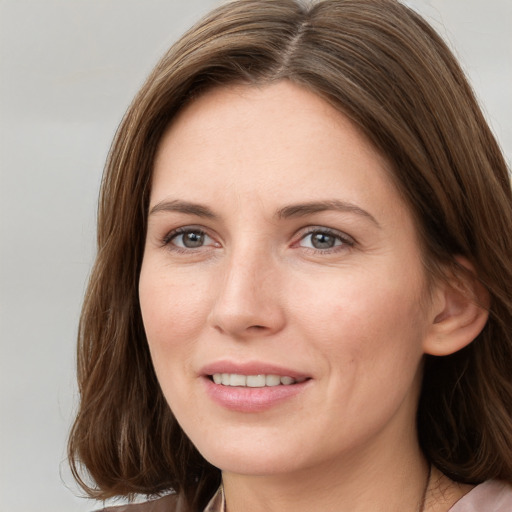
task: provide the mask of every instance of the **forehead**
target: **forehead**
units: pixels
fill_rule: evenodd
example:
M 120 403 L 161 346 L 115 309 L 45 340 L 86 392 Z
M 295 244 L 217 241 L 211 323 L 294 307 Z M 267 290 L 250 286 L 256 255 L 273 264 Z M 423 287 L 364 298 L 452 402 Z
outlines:
M 204 94 L 184 108 L 173 121 L 161 139 L 155 162 L 156 172 L 163 167 L 178 168 L 182 171 L 192 172 L 193 163 L 201 161 L 202 167 L 223 162 L 229 162 L 233 172 L 238 174 L 250 165 L 253 169 L 256 165 L 262 172 L 270 167 L 286 170 L 290 167 L 308 168 L 317 173 L 326 163 L 322 158 L 322 154 L 337 153 L 341 160 L 360 160 L 362 165 L 371 163 L 387 169 L 387 162 L 348 119 L 317 95 L 288 81 L 262 87 L 241 85 L 218 88 Z M 280 159 L 286 156 L 286 161 Z
M 160 143 L 160 147 L 166 144 L 171 144 L 170 139 L 194 135 L 196 143 L 222 142 L 223 136 L 227 137 L 225 146 L 230 149 L 234 143 L 244 144 L 251 135 L 257 134 L 262 145 L 278 135 L 290 134 L 290 141 L 293 137 L 320 136 L 327 145 L 333 137 L 326 137 L 328 131 L 334 136 L 342 129 L 344 139 L 350 138 L 355 150 L 369 153 L 382 159 L 382 164 L 386 166 L 386 161 L 360 131 L 346 116 L 317 94 L 288 80 L 282 80 L 275 83 L 260 86 L 239 84 L 218 87 L 207 91 L 187 104 L 171 122 Z M 315 143 L 321 142 L 315 137 Z
M 155 161 L 153 184 L 153 190 L 164 180 L 167 184 L 201 187 L 223 180 L 241 184 L 243 180 L 252 190 L 272 181 L 276 186 L 285 186 L 290 191 L 316 188 L 344 180 L 348 187 L 348 175 L 343 178 L 344 171 L 350 167 L 360 180 L 389 182 L 390 165 L 349 119 L 317 95 L 288 81 L 282 81 L 275 84 L 261 87 L 240 85 L 219 88 L 209 91 L 185 107 L 173 121 L 161 140 Z

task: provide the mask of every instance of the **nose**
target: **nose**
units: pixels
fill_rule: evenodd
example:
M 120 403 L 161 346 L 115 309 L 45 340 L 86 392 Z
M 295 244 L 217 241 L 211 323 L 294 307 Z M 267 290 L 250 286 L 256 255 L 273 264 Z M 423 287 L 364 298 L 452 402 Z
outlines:
M 278 332 L 285 326 L 285 317 L 280 285 L 281 275 L 278 264 L 267 254 L 263 253 L 256 254 L 252 251 L 246 251 L 233 254 L 218 277 L 218 290 L 209 317 L 209 322 L 214 328 L 222 333 L 239 339 L 262 336 L 268 336 Z

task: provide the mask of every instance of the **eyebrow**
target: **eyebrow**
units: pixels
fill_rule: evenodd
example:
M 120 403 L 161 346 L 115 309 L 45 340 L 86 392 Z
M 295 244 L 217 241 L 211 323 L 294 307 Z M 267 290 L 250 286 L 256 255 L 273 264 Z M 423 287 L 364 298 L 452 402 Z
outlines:
M 352 213 L 367 218 L 380 228 L 380 225 L 373 215 L 358 206 L 348 202 L 333 199 L 285 206 L 277 211 L 276 217 L 280 219 L 287 219 L 301 217 L 316 213 L 327 211 L 336 211 Z M 218 217 L 209 207 L 196 203 L 179 200 L 165 200 L 158 203 L 150 209 L 149 216 L 161 212 L 176 212 L 213 219 Z
M 161 212 L 176 212 L 198 216 L 213 219 L 217 217 L 210 208 L 200 204 L 179 200 L 175 200 L 167 201 L 165 200 L 158 203 L 149 210 L 149 216 Z
M 380 225 L 373 215 L 353 203 L 332 199 L 334 200 L 329 200 L 292 205 L 281 208 L 277 213 L 277 217 L 285 219 L 305 216 L 316 213 L 327 211 L 336 211 L 352 213 L 366 218 L 372 221 L 376 226 L 380 228 Z

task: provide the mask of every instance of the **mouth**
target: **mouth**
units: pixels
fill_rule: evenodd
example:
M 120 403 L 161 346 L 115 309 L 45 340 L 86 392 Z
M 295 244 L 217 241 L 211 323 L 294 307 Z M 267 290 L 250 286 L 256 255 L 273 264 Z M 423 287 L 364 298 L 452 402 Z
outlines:
M 265 369 L 260 367 L 266 365 L 232 365 L 223 363 L 214 365 L 202 374 L 206 393 L 215 403 L 228 410 L 239 413 L 258 413 L 270 410 L 287 401 L 291 401 L 295 397 L 307 392 L 313 379 L 309 376 L 303 375 L 290 371 L 291 376 L 286 369 L 269 366 Z M 226 366 L 232 366 L 229 370 Z
M 274 374 L 266 374 L 248 375 L 233 373 L 215 373 L 207 376 L 209 379 L 216 384 L 224 386 L 250 388 L 258 388 L 282 386 L 288 386 L 304 382 L 309 379 L 304 377 L 300 378 L 294 378 L 286 375 L 282 376 Z

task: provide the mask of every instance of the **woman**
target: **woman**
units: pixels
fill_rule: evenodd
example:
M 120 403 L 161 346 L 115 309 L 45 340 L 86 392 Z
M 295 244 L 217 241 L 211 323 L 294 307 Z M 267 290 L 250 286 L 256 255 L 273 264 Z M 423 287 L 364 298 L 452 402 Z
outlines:
M 292 0 L 239 0 L 218 8 L 190 31 L 165 55 L 133 102 L 117 134 L 106 169 L 98 214 L 98 253 L 84 305 L 79 334 L 80 409 L 70 439 L 70 455 L 76 476 L 90 495 L 98 498 L 175 493 L 145 505 L 129 505 L 125 510 L 289 511 L 421 511 L 512 510 L 512 293 L 511 257 L 512 200 L 506 164 L 460 69 L 444 43 L 419 16 L 394 0 L 327 0 L 305 5 Z M 86 468 L 96 485 L 80 480 L 79 464 Z

